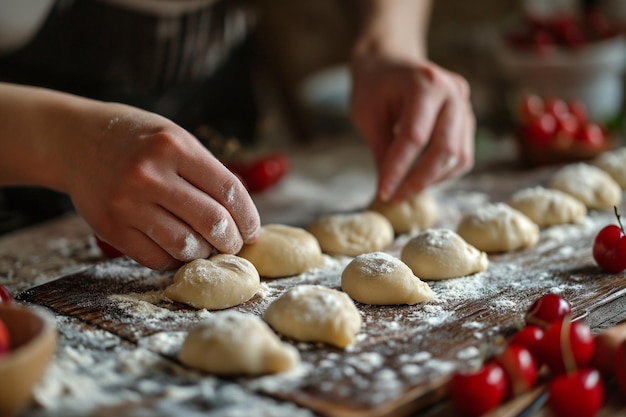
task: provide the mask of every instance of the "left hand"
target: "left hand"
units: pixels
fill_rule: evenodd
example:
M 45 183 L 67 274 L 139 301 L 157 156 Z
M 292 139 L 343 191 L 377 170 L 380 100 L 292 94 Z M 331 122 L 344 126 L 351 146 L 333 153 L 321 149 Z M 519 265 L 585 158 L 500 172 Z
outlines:
M 463 174 L 473 168 L 475 120 L 471 106 L 469 85 L 465 79 L 428 61 L 373 54 L 353 59 L 352 68 L 353 81 L 351 103 L 351 117 L 372 150 L 379 172 L 379 179 L 377 197 L 383 201 L 401 200 L 434 184 Z

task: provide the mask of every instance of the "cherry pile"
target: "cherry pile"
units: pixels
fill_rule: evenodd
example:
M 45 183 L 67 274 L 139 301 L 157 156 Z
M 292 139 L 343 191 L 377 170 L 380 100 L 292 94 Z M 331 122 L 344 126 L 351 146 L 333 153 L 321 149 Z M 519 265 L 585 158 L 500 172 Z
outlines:
M 4 322 L 0 318 L 0 358 L 4 355 L 8 353 L 10 349 L 10 336 L 7 327 Z M 6 287 L 0 285 L 0 304 L 7 303 L 11 303 L 13 299 L 10 293 Z
M 581 101 L 569 101 L 559 98 L 546 98 L 533 94 L 528 94 L 522 98 L 519 110 L 519 136 L 529 145 L 544 151 L 557 151 L 566 152 L 571 149 L 578 147 L 593 153 L 604 149 L 608 143 L 608 137 L 605 128 L 599 124 L 589 120 L 586 107 Z
M 618 273 L 626 270 L 626 234 L 621 222 L 621 218 L 615 206 L 615 214 L 617 219 L 618 225 L 612 224 L 608 225 L 601 229 L 594 239 L 592 253 L 594 259 L 599 266 L 605 270 L 612 273 Z
M 250 193 L 263 191 L 271 187 L 276 184 L 287 175 L 290 169 L 290 165 L 287 156 L 279 152 L 252 159 L 247 161 L 243 160 L 227 162 L 226 165 L 233 173 L 237 175 L 246 187 Z
M 543 54 L 548 53 L 557 48 L 569 50 L 581 48 L 587 44 L 619 36 L 619 28 L 604 14 L 597 10 L 588 10 L 579 14 L 569 13 L 561 13 L 546 17 L 535 16 L 528 14 L 524 16 L 518 26 L 505 35 L 507 43 L 511 48 L 518 50 L 532 51 Z
M 556 294 L 545 294 L 534 302 L 524 315 L 524 326 L 510 338 L 503 352 L 487 361 L 479 370 L 455 372 L 450 382 L 450 398 L 453 406 L 462 416 L 479 416 L 497 407 L 506 400 L 527 392 L 533 388 L 540 376 L 547 376 L 548 404 L 555 416 L 582 417 L 594 417 L 602 406 L 604 398 L 604 383 L 598 360 L 607 360 L 607 355 L 593 355 L 597 344 L 605 350 L 606 343 L 598 336 L 594 337 L 588 325 L 581 321 L 572 321 L 571 305 L 567 300 Z M 615 347 L 607 368 L 619 375 L 614 369 L 621 369 L 621 376 L 616 375 L 616 380 L 623 379 L 623 389 L 626 394 L 626 325 L 624 325 L 621 352 Z

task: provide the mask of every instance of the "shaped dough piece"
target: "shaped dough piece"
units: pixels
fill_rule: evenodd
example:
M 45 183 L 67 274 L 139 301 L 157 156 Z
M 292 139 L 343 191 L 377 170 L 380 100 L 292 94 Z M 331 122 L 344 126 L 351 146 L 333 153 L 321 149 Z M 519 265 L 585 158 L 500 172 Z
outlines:
M 372 211 L 366 211 L 358 213 L 342 214 L 334 214 L 321 217 L 309 226 L 308 231 L 316 237 L 323 252 L 333 255 L 339 255 L 354 256 L 383 249 L 392 243 L 394 238 L 394 233 L 391 223 L 382 214 Z
M 347 265 L 342 274 L 341 280 L 342 290 L 355 300 L 365 304 L 382 305 L 415 304 L 433 299 L 436 295 L 427 284 L 414 275 L 410 268 L 399 259 L 383 252 L 374 252 L 358 256 Z
M 260 277 L 252 263 L 245 259 L 234 255 L 226 254 L 219 254 L 207 259 L 197 259 L 182 266 L 174 276 L 174 282 L 164 290 L 164 295 L 169 299 L 183 303 L 199 309 L 206 309 L 213 310 L 222 309 L 238 305 L 252 298 L 260 287 Z
M 548 187 L 562 191 L 571 195 L 579 200 L 589 209 L 597 209 L 599 210 L 608 209 L 619 204 L 622 198 L 622 191 L 620 187 L 610 175 L 596 166 L 584 163 L 577 163 L 568 165 L 562 168 L 555 173 L 548 183 Z
M 249 260 L 256 268 L 262 277 L 275 278 L 298 275 L 321 265 L 323 259 L 320 246 L 315 236 L 301 228 L 277 224 L 270 224 L 262 226 L 256 243 L 244 245 L 238 255 Z
M 604 152 L 593 160 L 592 159 L 592 164 L 606 172 L 619 184 L 622 190 L 626 190 L 626 147 L 621 147 L 621 148 L 611 151 Z
M 522 189 L 512 195 L 508 202 L 511 207 L 521 212 L 534 222 L 541 228 L 557 225 L 571 223 L 579 223 L 586 217 L 587 213 L 586 206 L 579 200 L 568 194 L 556 189 L 549 189 L 539 186 Z
M 479 250 L 469 244 L 455 232 L 449 229 L 427 229 L 411 239 L 403 247 L 401 253 L 401 260 L 407 264 L 415 275 L 426 280 L 439 280 L 460 277 L 484 271 L 488 268 L 489 262 L 486 253 Z
M 361 326 L 362 320 L 358 310 L 348 295 L 340 291 L 315 285 L 301 285 L 288 290 L 269 305 L 263 316 L 264 320 L 268 323 L 279 333 L 297 340 L 307 342 L 324 342 L 342 348 L 352 343 Z
M 299 353 L 295 347 L 283 342 L 279 338 L 263 320 L 256 316 L 233 311 L 215 313 L 208 320 L 190 330 L 179 353 L 180 360 L 187 366 L 213 374 L 224 375 L 230 375 L 241 374 L 254 375 L 283 372 L 296 367 L 300 362 Z
M 390 221 L 396 234 L 416 232 L 422 230 L 431 226 L 437 220 L 438 206 L 436 201 L 430 192 L 423 191 L 402 202 L 382 202 L 378 200 L 374 200 L 370 205 L 370 209 L 381 213 Z
M 517 210 L 503 203 L 492 203 L 479 208 L 474 212 L 463 217 L 458 225 L 457 232 L 464 240 L 478 249 L 490 253 L 506 252 L 533 246 L 539 241 L 539 226 L 526 216 Z

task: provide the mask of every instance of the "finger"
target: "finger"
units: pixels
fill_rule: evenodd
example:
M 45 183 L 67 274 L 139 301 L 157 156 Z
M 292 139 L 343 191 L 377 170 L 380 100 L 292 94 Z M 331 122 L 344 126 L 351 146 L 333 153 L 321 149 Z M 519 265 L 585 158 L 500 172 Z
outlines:
M 236 222 L 229 211 L 221 204 L 213 198 L 186 181 L 183 177 L 177 177 L 172 180 L 173 184 L 167 197 L 162 199 L 160 203 L 165 210 L 180 218 L 179 225 L 189 225 L 193 231 L 198 233 L 202 239 L 206 241 L 221 253 L 237 253 L 242 247 L 244 242 Z M 192 235 L 186 234 L 185 238 L 190 239 L 189 243 L 193 244 Z M 172 229 L 173 237 L 180 240 L 180 236 L 175 236 Z
M 137 229 L 130 227 L 126 227 L 116 231 L 115 240 L 111 240 L 125 255 L 139 263 L 149 268 L 157 270 L 170 270 L 178 268 L 183 263 L 173 257 L 150 238 Z
M 391 118 L 388 111 L 376 105 L 373 109 L 361 110 L 361 113 L 354 109 L 352 117 L 361 134 L 370 148 L 377 169 L 380 170 L 386 154 L 388 146 L 391 142 L 393 138 Z
M 179 167 L 179 174 L 189 183 L 209 196 L 227 210 L 244 242 L 249 243 L 255 240 L 260 228 L 260 218 L 251 197 L 239 179 L 206 150 L 202 148 L 190 156 L 189 162 Z M 194 202 L 204 204 L 210 204 L 208 199 L 198 199 L 197 194 Z M 232 229 L 228 226 L 225 233 L 232 233 Z M 213 215 L 214 219 L 227 217 Z
M 428 142 L 432 130 L 438 116 L 437 115 L 440 105 L 436 96 L 430 98 L 422 97 L 409 101 L 403 111 L 399 121 L 397 135 L 391 144 L 381 168 L 379 184 L 379 199 L 386 202 L 396 193 L 400 185 L 406 177 L 417 158 Z

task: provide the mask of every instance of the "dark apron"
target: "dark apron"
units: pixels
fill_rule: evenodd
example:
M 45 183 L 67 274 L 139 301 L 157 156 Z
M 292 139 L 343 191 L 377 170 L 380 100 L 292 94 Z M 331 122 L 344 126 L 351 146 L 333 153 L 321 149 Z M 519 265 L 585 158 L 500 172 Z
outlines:
M 34 38 L 22 48 L 0 56 L 0 80 L 4 81 L 50 88 L 100 100 L 126 103 L 163 115 L 195 134 L 200 129 L 209 126 L 226 136 L 235 136 L 245 143 L 253 142 L 258 112 L 252 85 L 252 46 L 246 34 L 252 16 L 240 1 L 232 0 L 217 1 L 204 9 L 173 17 L 157 16 L 96 0 L 58 0 Z M 51 218 L 72 210 L 71 202 L 65 195 L 37 188 L 10 187 L 0 190 L 0 233 Z

